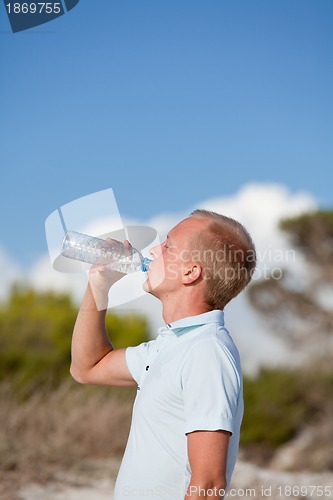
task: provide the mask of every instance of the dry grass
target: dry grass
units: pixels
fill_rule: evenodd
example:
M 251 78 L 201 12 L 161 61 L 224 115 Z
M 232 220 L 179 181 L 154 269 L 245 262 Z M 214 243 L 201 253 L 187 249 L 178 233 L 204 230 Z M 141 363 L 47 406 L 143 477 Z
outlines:
M 135 391 L 112 388 L 95 388 L 79 385 L 72 381 L 67 381 L 57 389 L 48 391 L 44 389 L 33 393 L 29 398 L 22 399 L 22 395 L 15 394 L 10 384 L 0 384 L 0 498 L 15 498 L 14 493 L 27 482 L 45 482 L 53 479 L 60 470 L 87 475 L 93 474 L 99 459 L 120 459 L 126 443 L 130 422 L 132 405 Z

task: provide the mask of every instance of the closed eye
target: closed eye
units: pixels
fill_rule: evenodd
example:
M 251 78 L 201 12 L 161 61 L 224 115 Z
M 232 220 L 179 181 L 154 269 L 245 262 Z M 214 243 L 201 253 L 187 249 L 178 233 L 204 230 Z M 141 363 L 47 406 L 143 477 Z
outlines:
M 167 244 L 169 236 L 167 234 L 166 239 L 163 245 L 165 249 L 166 248 L 169 248 L 168 244 Z

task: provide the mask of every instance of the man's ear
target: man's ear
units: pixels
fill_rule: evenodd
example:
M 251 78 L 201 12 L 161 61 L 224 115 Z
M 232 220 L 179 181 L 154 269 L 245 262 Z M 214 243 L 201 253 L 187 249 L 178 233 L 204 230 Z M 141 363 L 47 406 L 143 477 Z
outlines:
M 202 268 L 200 264 L 196 263 L 189 263 L 184 271 L 183 278 L 183 283 L 186 284 L 190 284 L 194 282 L 200 278 L 202 274 Z

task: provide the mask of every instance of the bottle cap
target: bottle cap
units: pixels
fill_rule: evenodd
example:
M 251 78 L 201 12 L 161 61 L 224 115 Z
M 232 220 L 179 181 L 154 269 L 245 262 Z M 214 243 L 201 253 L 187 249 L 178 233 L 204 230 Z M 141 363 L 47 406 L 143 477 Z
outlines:
M 149 268 L 149 266 L 152 261 L 152 260 L 148 258 L 144 258 L 142 264 L 142 270 L 143 272 L 147 272 Z

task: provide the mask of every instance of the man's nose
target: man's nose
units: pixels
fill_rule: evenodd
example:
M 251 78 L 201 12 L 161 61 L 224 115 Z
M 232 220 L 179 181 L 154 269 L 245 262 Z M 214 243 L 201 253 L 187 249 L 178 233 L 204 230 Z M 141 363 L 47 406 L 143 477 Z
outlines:
M 161 252 L 161 245 L 156 245 L 158 246 L 152 247 L 149 251 L 150 255 L 152 255 L 155 259 Z

